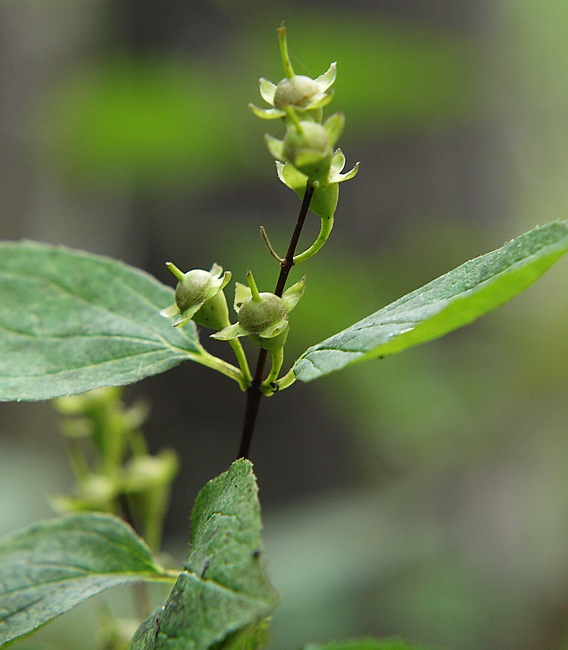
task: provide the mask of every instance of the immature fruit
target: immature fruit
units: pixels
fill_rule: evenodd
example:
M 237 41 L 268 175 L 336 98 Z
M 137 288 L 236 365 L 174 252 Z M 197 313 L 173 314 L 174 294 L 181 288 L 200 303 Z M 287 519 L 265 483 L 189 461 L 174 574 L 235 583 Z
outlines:
M 285 291 L 282 297 L 266 292 L 259 292 L 250 270 L 247 274 L 248 287 L 237 282 L 236 286 L 234 307 L 238 314 L 238 322 L 228 326 L 210 336 L 215 339 L 228 341 L 242 336 L 247 336 L 261 347 L 273 353 L 282 348 L 286 341 L 289 330 L 288 318 L 289 314 L 303 295 L 305 286 L 305 279 L 301 280 Z
M 288 311 L 283 300 L 274 294 L 263 291 L 260 295 L 261 300 L 256 300 L 251 297 L 244 301 L 241 306 L 238 313 L 238 320 L 240 325 L 249 335 L 258 335 L 267 328 L 280 322 L 288 319 Z
M 327 130 L 320 124 L 308 121 L 301 121 L 299 126 L 293 125 L 289 127 L 283 142 L 283 152 L 286 159 L 290 162 L 300 171 L 313 180 L 326 181 L 329 172 L 333 153 Z
M 207 328 L 219 330 L 226 326 L 229 322 L 229 313 L 224 291 L 220 291 L 211 298 L 205 301 L 201 307 L 197 311 L 193 317 L 193 319 L 197 324 Z
M 200 269 L 196 269 L 190 271 L 185 274 L 183 279 L 179 281 L 175 291 L 175 300 L 178 308 L 181 313 L 192 307 L 204 302 L 211 284 L 211 273 Z
M 215 263 L 209 272 L 199 269 L 195 269 L 184 273 L 171 262 L 166 262 L 168 268 L 178 280 L 175 292 L 175 303 L 160 311 L 161 315 L 169 318 L 175 317 L 174 327 L 186 325 L 192 319 L 198 324 L 214 329 L 222 329 L 229 324 L 228 310 L 223 290 L 232 277 L 229 271 L 224 273 L 221 267 Z
M 314 80 L 309 77 L 301 75 L 297 75 L 293 77 L 284 79 L 278 83 L 274 96 L 274 108 L 283 109 L 288 106 L 292 106 L 300 108 L 307 106 L 310 102 L 321 90 L 318 84 Z

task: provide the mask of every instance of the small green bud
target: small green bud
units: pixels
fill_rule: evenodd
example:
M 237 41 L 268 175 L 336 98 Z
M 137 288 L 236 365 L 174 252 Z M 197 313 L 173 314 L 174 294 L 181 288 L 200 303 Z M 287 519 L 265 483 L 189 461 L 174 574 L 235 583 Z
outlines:
M 330 170 L 333 153 L 328 132 L 322 125 L 308 121 L 302 121 L 295 125 L 290 126 L 283 141 L 283 152 L 286 159 L 311 180 L 326 182 Z
M 211 281 L 211 274 L 204 270 L 196 269 L 188 272 L 184 275 L 183 279 L 179 281 L 175 291 L 175 302 L 181 314 L 188 309 L 204 302 L 207 296 Z
M 278 83 L 275 90 L 273 102 L 275 108 L 284 110 L 287 106 L 291 106 L 302 109 L 309 105 L 312 99 L 321 94 L 320 85 L 312 78 L 302 75 L 297 75 L 291 78 L 285 78 Z
M 271 326 L 282 321 L 288 319 L 288 313 L 284 301 L 273 293 L 263 292 L 258 295 L 260 295 L 260 300 L 255 300 L 253 296 L 244 301 L 239 310 L 238 317 L 239 324 L 250 334 L 257 335 Z
M 179 461 L 176 454 L 170 450 L 162 450 L 157 456 L 146 455 L 135 457 L 128 462 L 125 466 L 121 478 L 121 490 L 128 493 L 141 492 L 147 492 L 158 487 L 169 486 L 177 473 L 179 468 Z
M 321 122 L 321 109 L 331 101 L 333 93 L 331 89 L 336 77 L 336 64 L 332 63 L 327 71 L 315 79 L 302 75 L 296 75 L 291 64 L 287 44 L 286 29 L 283 25 L 277 29 L 283 66 L 286 77 L 276 85 L 264 78 L 260 78 L 260 93 L 262 97 L 272 108 L 266 109 L 259 108 L 251 104 L 248 105 L 256 115 L 263 119 L 275 119 L 285 117 L 287 107 L 292 107 L 303 112 L 307 118 L 307 113 L 311 113 L 310 118 L 316 121 Z
M 183 273 L 172 263 L 168 261 L 167 266 L 179 281 L 175 291 L 175 304 L 159 312 L 166 317 L 179 316 L 173 326 L 182 326 L 191 320 L 202 326 L 214 329 L 222 329 L 229 324 L 228 309 L 223 289 L 230 280 L 231 276 L 230 272 L 223 273 L 222 268 L 215 263 L 209 271 L 196 269 Z
M 266 292 L 258 292 L 253 276 L 249 271 L 247 277 L 249 288 L 237 282 L 234 305 L 238 315 L 238 322 L 211 336 L 220 340 L 228 340 L 242 336 L 247 336 L 261 347 L 271 352 L 283 347 L 286 341 L 289 330 L 289 314 L 303 295 L 305 287 L 305 280 L 303 279 L 285 291 L 282 297 Z
M 51 505 L 59 512 L 68 513 L 94 510 L 103 512 L 112 510 L 113 503 L 119 491 L 118 481 L 112 478 L 99 474 L 92 474 L 84 478 L 78 488 L 76 496 L 55 496 L 50 498 Z

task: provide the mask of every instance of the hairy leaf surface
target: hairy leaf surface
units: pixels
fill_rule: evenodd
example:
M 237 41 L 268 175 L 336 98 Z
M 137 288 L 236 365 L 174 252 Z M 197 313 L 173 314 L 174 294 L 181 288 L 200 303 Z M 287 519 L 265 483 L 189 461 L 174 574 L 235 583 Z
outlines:
M 191 549 L 185 566 L 164 606 L 148 619 L 139 629 L 131 645 L 131 650 L 204 650 L 215 647 L 247 628 L 253 628 L 271 613 L 277 602 L 277 598 L 265 574 L 261 559 L 262 546 L 260 536 L 261 525 L 257 486 L 250 461 L 241 459 L 234 462 L 229 470 L 209 482 L 198 495 L 192 512 Z
M 54 520 L 38 523 L 0 540 L 0 646 L 27 634 L 97 593 L 112 587 L 137 581 L 166 579 L 163 570 L 155 564 L 147 547 L 121 520 L 108 515 L 89 513 L 82 513 Z
M 470 323 L 479 317 L 495 309 L 524 290 L 534 282 L 568 251 L 568 222 L 562 221 L 539 227 L 509 242 L 499 249 L 467 262 L 455 269 L 385 307 L 341 332 L 310 348 L 299 358 L 294 369 L 295 376 L 302 381 L 310 381 L 360 361 L 393 354 L 434 339 Z
M 193 322 L 182 328 L 173 328 L 171 322 L 158 312 L 173 301 L 173 291 L 147 274 L 118 261 L 69 249 L 28 242 L 0 242 L 0 400 L 39 400 L 80 393 L 105 385 L 125 385 L 164 371 L 186 359 L 201 360 L 203 354 Z

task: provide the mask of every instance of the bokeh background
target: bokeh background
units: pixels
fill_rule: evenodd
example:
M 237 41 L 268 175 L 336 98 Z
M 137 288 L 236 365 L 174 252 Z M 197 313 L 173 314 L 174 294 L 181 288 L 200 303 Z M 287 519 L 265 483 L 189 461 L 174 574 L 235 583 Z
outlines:
M 348 125 L 340 143 L 350 164 L 363 161 L 358 178 L 342 186 L 334 236 L 321 254 L 293 276 L 308 275 L 307 295 L 294 312 L 288 361 L 307 347 L 466 260 L 494 248 L 534 225 L 565 217 L 568 204 L 568 4 L 560 0 L 376 0 L 326 1 L 218 0 L 3 0 L 0 7 L 0 236 L 4 239 L 31 238 L 118 257 L 173 285 L 163 261 L 171 259 L 183 268 L 208 267 L 216 260 L 241 280 L 250 267 L 262 288 L 270 290 L 278 272 L 257 234 L 262 223 L 279 249 L 285 248 L 299 206 L 297 198 L 279 182 L 261 137 L 266 129 L 279 136 L 278 125 L 258 121 L 246 108 L 248 102 L 262 103 L 256 82 L 261 75 L 277 82 L 282 77 L 275 29 L 285 18 L 296 72 L 317 77 L 336 59 L 339 72 L 333 109 L 345 111 Z M 452 650 L 560 650 L 568 647 L 568 343 L 568 306 L 565 261 L 523 296 L 467 329 L 402 355 L 357 366 L 309 385 L 300 385 L 263 404 L 251 455 L 260 481 L 269 571 L 283 599 L 273 624 L 273 648 L 290 650 L 310 641 L 391 634 Z M 229 466 L 237 451 L 244 399 L 231 383 L 189 363 L 127 389 L 127 400 L 143 398 L 153 407 L 146 429 L 153 449 L 174 446 L 184 459 L 167 528 L 167 549 L 181 559 L 185 552 L 190 506 L 200 485 Z M 71 485 L 55 416 L 48 404 L 17 404 L 0 408 L 0 533 L 52 515 L 48 498 Z M 43 641 L 61 649 L 95 648 L 95 614 L 88 603 L 41 632 Z M 305 242 L 317 229 L 317 218 L 311 217 Z M 15 646 L 31 649 L 35 642 L 23 641 Z

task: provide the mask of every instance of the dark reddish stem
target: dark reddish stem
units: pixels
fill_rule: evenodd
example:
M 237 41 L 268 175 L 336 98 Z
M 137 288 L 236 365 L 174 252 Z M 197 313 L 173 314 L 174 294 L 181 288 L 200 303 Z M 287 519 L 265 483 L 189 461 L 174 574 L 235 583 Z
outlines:
M 246 405 L 241 440 L 238 457 L 248 458 L 251 443 L 255 427 L 261 399 L 263 394 L 260 388 L 264 377 L 264 370 L 268 351 L 260 349 L 254 376 L 247 391 Z M 277 296 L 282 296 L 290 272 L 294 265 L 294 257 L 315 187 L 308 183 L 306 189 L 296 224 L 286 255 L 280 265 L 280 272 L 274 292 Z

